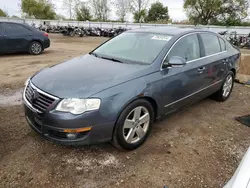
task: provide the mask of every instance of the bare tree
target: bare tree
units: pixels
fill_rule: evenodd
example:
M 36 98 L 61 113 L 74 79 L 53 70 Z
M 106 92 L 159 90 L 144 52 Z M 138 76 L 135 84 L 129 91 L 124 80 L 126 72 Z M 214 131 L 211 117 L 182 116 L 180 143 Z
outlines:
M 130 0 L 115 0 L 114 3 L 115 6 L 117 10 L 117 14 L 121 22 L 124 22 L 125 20 L 125 18 L 128 12 L 129 12 L 130 4 Z
M 76 7 L 79 3 L 81 1 L 77 0 L 63 0 L 63 9 L 64 9 L 68 12 L 70 20 L 74 17 L 74 11 Z
M 146 10 L 149 4 L 150 0 L 130 0 L 131 2 L 130 1 L 130 6 L 131 10 L 134 15 L 134 17 L 135 21 L 139 23 L 140 22 L 142 22 L 146 15 Z
M 108 0 L 90 0 L 90 4 L 93 9 L 94 14 L 96 19 L 100 21 L 107 21 L 108 18 L 108 14 L 110 10 L 108 7 Z

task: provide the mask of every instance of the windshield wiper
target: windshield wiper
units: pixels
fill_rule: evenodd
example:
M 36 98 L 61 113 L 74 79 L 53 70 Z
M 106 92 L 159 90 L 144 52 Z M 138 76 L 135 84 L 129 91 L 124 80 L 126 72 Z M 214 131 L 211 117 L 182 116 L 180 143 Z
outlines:
M 96 57 L 104 59 L 109 60 L 116 62 L 122 63 L 126 63 L 126 62 L 113 58 L 106 57 L 96 54 L 98 53 L 92 52 L 88 54 L 93 55 Z
M 126 62 L 113 58 L 105 57 L 101 56 L 103 57 L 99 56 L 103 59 L 110 60 L 115 62 L 124 63 Z
M 97 54 L 93 52 L 88 53 L 91 55 L 94 55 L 96 57 L 103 58 Z

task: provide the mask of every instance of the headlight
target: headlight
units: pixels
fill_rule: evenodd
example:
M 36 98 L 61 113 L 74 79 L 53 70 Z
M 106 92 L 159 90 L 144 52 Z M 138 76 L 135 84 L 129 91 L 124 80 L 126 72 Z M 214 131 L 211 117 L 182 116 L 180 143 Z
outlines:
M 73 114 L 81 114 L 87 111 L 89 111 L 98 110 L 100 106 L 101 102 L 101 100 L 99 99 L 77 99 L 71 98 L 73 99 L 65 99 L 63 100 L 57 105 L 56 110 L 58 111 L 65 112 L 69 112 Z

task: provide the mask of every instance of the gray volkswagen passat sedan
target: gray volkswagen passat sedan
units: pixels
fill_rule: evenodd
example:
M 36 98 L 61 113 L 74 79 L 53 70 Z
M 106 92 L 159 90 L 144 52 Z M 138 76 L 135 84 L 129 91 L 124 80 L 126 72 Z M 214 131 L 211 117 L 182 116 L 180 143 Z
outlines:
M 43 137 L 58 143 L 74 145 L 80 145 L 104 142 L 111 142 L 116 146 L 128 150 L 134 149 L 142 145 L 148 136 L 156 119 L 163 115 L 168 114 L 211 95 L 215 100 L 224 101 L 228 99 L 233 88 L 234 80 L 240 57 L 240 52 L 217 34 L 208 31 L 191 29 L 182 29 L 154 28 L 128 31 L 106 42 L 88 54 L 73 59 L 58 65 L 42 70 L 27 81 L 23 95 L 26 117 L 30 126 Z

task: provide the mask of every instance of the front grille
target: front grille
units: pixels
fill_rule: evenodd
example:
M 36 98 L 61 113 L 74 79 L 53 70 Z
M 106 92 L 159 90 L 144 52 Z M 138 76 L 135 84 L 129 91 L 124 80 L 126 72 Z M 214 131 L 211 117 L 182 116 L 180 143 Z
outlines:
M 55 99 L 46 95 L 42 93 L 37 90 L 29 83 L 26 88 L 25 93 L 25 97 L 30 104 L 31 104 L 33 108 L 37 109 L 39 112 L 44 113 L 55 101 Z

